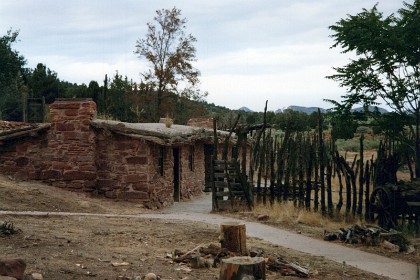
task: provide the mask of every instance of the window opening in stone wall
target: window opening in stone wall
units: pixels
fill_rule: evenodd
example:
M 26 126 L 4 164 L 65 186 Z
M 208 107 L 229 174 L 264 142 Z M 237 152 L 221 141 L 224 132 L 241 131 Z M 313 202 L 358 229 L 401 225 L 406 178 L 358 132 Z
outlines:
M 189 169 L 190 171 L 194 171 L 194 146 L 190 146 L 189 151 L 188 161 L 189 165 Z
M 159 151 L 158 162 L 158 167 L 159 175 L 162 176 L 164 175 L 164 166 L 165 154 L 166 152 L 165 147 L 160 147 Z

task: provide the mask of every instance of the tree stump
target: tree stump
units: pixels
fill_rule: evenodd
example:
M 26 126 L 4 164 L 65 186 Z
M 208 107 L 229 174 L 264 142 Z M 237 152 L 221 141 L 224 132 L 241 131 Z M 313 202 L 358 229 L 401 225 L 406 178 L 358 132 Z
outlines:
M 231 252 L 237 253 L 241 255 L 248 255 L 246 244 L 246 231 L 245 224 L 236 222 L 229 222 L 221 224 L 221 234 L 220 239 L 221 247 L 227 249 Z
M 221 264 L 219 280 L 265 280 L 265 259 L 261 257 L 257 257 L 253 258 L 245 256 L 239 257 L 234 257 L 222 260 Z

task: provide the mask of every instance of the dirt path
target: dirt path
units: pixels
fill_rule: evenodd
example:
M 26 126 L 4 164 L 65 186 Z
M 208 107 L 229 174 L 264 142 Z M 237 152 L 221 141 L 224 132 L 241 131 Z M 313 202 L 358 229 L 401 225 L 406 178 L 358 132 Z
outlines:
M 115 218 L 144 219 L 181 220 L 200 222 L 216 225 L 229 221 L 240 221 L 246 224 L 247 233 L 249 236 L 263 239 L 277 245 L 307 253 L 317 256 L 322 256 L 330 260 L 340 263 L 344 263 L 363 270 L 394 279 L 410 280 L 418 279 L 418 267 L 412 264 L 384 257 L 316 239 L 258 223 L 245 221 L 226 217 L 210 213 L 211 207 L 211 197 L 208 193 L 190 202 L 178 203 L 157 213 L 132 215 L 79 213 L 59 212 L 11 211 L 0 211 L 0 215 L 21 215 L 40 216 L 44 215 L 55 216 L 91 216 Z

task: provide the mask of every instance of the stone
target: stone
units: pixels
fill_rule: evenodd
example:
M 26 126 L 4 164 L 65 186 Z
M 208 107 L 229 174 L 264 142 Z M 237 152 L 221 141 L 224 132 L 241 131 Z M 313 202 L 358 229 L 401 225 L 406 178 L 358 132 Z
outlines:
M 43 277 L 41 273 L 32 273 L 31 276 L 33 280 L 43 280 Z
M 78 171 L 74 170 L 76 171 L 65 171 L 63 175 L 63 179 L 66 180 L 95 180 L 96 178 L 96 173 L 88 171 Z
M 147 273 L 149 274 L 146 274 L 143 280 L 156 280 L 158 279 L 156 275 L 157 274 L 151 273 Z
M 61 178 L 61 172 L 58 170 L 50 169 L 52 170 L 45 170 L 41 172 L 41 179 L 44 180 L 53 179 L 57 179 Z
M 148 163 L 147 157 L 129 157 L 126 159 L 128 164 L 139 164 L 143 165 Z
M 3 276 L 10 276 L 15 278 L 19 280 L 23 279 L 25 268 L 26 270 L 26 264 L 24 260 L 20 259 L 0 259 L 0 275 Z
M 0 280 L 16 280 L 16 278 L 15 277 L 5 276 L 0 276 Z
M 123 176 L 123 181 L 127 183 L 134 183 L 143 181 L 147 181 L 148 179 L 148 178 L 147 174 L 130 174 Z
M 257 220 L 260 221 L 265 221 L 269 220 L 269 216 L 265 214 L 260 214 L 259 216 L 258 214 Z
M 29 161 L 30 160 L 26 157 L 18 157 L 16 160 L 16 164 L 19 168 L 20 167 L 28 165 Z

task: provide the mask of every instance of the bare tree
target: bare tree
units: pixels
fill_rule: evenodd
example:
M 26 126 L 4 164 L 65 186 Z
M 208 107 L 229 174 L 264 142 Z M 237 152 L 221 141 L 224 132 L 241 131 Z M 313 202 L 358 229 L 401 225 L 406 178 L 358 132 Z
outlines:
M 147 23 L 148 31 L 145 38 L 137 40 L 135 53 L 142 59 L 146 59 L 150 64 L 151 68 L 142 74 L 146 83 L 149 87 L 157 92 L 157 101 L 156 120 L 163 114 L 160 111 L 163 95 L 166 91 L 171 91 L 181 96 L 189 98 L 200 99 L 203 95 L 198 88 L 200 72 L 192 66 L 192 62 L 196 61 L 196 48 L 193 46 L 197 39 L 191 35 L 185 33 L 187 20 L 181 17 L 181 11 L 175 7 L 171 9 L 157 10 L 153 23 Z

